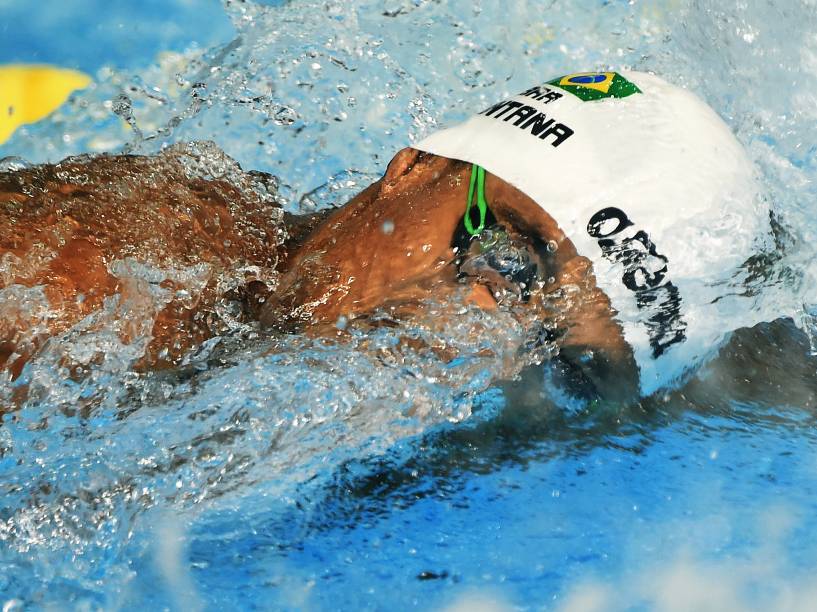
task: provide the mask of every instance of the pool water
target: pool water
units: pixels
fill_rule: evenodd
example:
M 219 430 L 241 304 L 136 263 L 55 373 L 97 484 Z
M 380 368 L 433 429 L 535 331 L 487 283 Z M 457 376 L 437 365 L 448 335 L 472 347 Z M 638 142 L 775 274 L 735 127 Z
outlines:
M 452 325 L 440 328 L 438 303 L 410 323 L 350 326 L 344 342 L 262 333 L 246 324 L 198 349 L 178 371 L 144 374 L 132 370 L 139 344 L 123 348 L 115 333 L 116 305 L 54 339 L 23 375 L 32 387 L 23 409 L 3 417 L 0 433 L 0 599 L 3 609 L 280 609 L 811 610 L 817 606 L 817 428 L 817 312 L 815 195 L 817 126 L 817 8 L 812 0 L 772 3 L 704 0 L 474 3 L 456 0 L 104 3 L 44 3 L 22 28 L 29 2 L 0 1 L 3 31 L 29 32 L 0 42 L 6 59 L 59 62 L 94 74 L 95 86 L 76 94 L 46 121 L 19 129 L 0 152 L 30 162 L 56 161 L 70 154 L 110 151 L 153 153 L 179 141 L 210 140 L 243 166 L 279 176 L 278 198 L 290 212 L 310 212 L 343 202 L 380 174 L 395 151 L 432 130 L 554 75 L 606 67 L 652 70 L 699 93 L 730 124 L 756 165 L 775 218 L 776 250 L 765 255 L 750 300 L 762 325 L 732 333 L 682 387 L 626 405 L 581 406 L 547 394 L 531 361 L 548 358 L 519 353 L 527 331 L 507 313 L 461 309 Z M 60 360 L 66 354 L 88 366 L 85 378 L 67 377 Z M 99 36 L 86 46 L 75 38 L 83 30 Z M 13 382 L 3 380 L 0 398 L 13 392 Z

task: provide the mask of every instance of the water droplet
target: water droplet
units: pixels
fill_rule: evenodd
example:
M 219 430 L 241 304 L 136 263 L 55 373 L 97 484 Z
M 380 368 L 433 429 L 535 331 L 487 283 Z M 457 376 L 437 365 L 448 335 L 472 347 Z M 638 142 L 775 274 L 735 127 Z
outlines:
M 381 228 L 382 232 L 387 235 L 391 235 L 393 233 L 395 226 L 392 220 L 387 220 L 383 222 Z
M 15 612 L 24 610 L 24 605 L 22 600 L 14 598 L 8 600 L 4 603 L 2 608 L 2 612 Z
M 422 245 L 422 250 L 424 253 L 428 253 L 431 249 L 432 245 L 430 244 L 426 244 Z
M 547 251 L 551 253 L 555 252 L 558 248 L 558 243 L 554 240 L 549 240 L 547 244 Z
M 278 125 L 291 125 L 297 120 L 298 116 L 297 112 L 292 108 L 285 106 L 281 106 L 273 113 L 273 121 Z

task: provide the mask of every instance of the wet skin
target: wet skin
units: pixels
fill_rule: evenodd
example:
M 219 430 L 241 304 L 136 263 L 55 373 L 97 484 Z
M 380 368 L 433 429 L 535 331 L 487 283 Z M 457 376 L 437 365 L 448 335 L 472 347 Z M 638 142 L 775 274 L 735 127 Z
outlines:
M 187 176 L 180 161 L 186 156 L 175 151 L 155 156 L 97 156 L 0 174 L 0 292 L 0 367 L 16 378 L 29 358 L 38 351 L 49 337 L 66 331 L 88 315 L 99 312 L 112 297 L 119 301 L 109 304 L 123 342 L 147 333 L 153 337 L 139 366 L 160 367 L 175 364 L 190 347 L 226 329 L 214 306 L 226 296 L 247 304 L 247 315 L 252 317 L 254 300 L 246 300 L 249 291 L 265 287 L 262 281 L 274 277 L 283 253 L 281 211 L 261 201 L 252 191 L 223 180 L 209 180 Z M 176 272 L 151 279 L 115 264 L 123 262 Z M 155 292 L 166 294 L 165 306 L 157 314 Z M 42 288 L 44 298 L 24 293 L 31 288 Z M 235 278 L 234 287 L 225 287 L 224 278 Z M 145 321 L 153 322 L 152 328 L 142 329 Z
M 443 300 L 467 283 L 470 302 L 488 310 L 496 307 L 490 284 L 479 278 L 457 278 L 452 240 L 463 215 L 471 165 L 406 149 L 394 156 L 384 177 L 332 213 L 305 217 L 285 216 L 247 190 L 238 189 L 227 181 L 189 178 L 174 155 L 167 153 L 154 157 L 102 156 L 0 175 L 0 260 L 14 264 L 1 268 L 0 289 L 14 285 L 43 288 L 51 310 L 45 318 L 26 311 L 25 304 L 2 304 L 6 315 L 0 327 L 0 366 L 15 376 L 49 336 L 60 333 L 103 305 L 106 298 L 119 294 L 121 315 L 134 321 L 120 329 L 124 340 L 137 333 L 138 322 L 149 315 L 155 318 L 151 342 L 138 367 L 159 367 L 176 364 L 189 348 L 227 329 L 216 313 L 216 303 L 226 295 L 218 280 L 239 268 L 251 270 L 229 289 L 229 298 L 239 305 L 243 319 L 259 317 L 264 326 L 330 332 L 339 318 L 363 316 L 375 309 L 430 298 Z M 631 379 L 634 363 L 605 296 L 595 285 L 588 259 L 581 257 L 550 216 L 530 198 L 490 173 L 486 181 L 486 197 L 498 222 L 515 233 L 558 245 L 548 264 L 553 280 L 544 291 L 557 296 L 561 288 L 571 287 L 570 297 L 560 301 L 561 345 L 563 356 L 576 361 L 589 350 L 605 379 L 623 368 Z M 184 300 L 171 297 L 159 313 L 149 311 L 144 281 L 110 273 L 112 262 L 126 259 L 163 268 L 208 270 L 192 295 L 182 280 L 164 280 L 163 289 L 186 291 Z M 65 172 L 84 181 L 64 178 Z
M 393 158 L 384 177 L 325 219 L 292 254 L 276 292 L 262 310 L 261 321 L 268 326 L 294 317 L 312 325 L 334 323 L 341 316 L 349 318 L 387 304 L 428 297 L 443 298 L 464 281 L 456 278 L 452 240 L 463 215 L 468 192 L 471 165 L 406 148 Z M 519 234 L 557 245 L 549 266 L 554 279 L 545 290 L 554 295 L 567 285 L 578 291 L 568 299 L 558 300 L 562 330 L 560 345 L 563 356 L 574 361 L 591 350 L 599 368 L 626 374 L 630 391 L 635 368 L 631 353 L 613 316 L 608 298 L 596 287 L 589 260 L 580 256 L 550 215 L 526 195 L 498 177 L 487 174 L 485 195 L 498 222 Z M 479 279 L 465 279 L 471 286 L 470 301 L 484 308 L 496 308 L 490 287 Z

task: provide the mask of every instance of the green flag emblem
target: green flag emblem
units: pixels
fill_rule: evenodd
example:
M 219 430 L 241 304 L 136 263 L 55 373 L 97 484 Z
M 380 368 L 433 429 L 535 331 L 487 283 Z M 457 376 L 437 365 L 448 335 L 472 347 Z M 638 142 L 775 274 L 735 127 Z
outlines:
M 616 72 L 591 72 L 587 73 L 576 73 L 559 77 L 548 82 L 548 84 L 558 87 L 578 97 L 583 101 L 591 101 L 606 98 L 622 98 L 642 92 L 637 86 Z

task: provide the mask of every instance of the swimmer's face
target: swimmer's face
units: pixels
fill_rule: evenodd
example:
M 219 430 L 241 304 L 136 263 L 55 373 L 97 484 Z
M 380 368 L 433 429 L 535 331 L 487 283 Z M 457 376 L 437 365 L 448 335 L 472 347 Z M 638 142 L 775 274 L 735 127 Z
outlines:
M 301 305 L 310 304 L 308 311 L 301 307 L 296 316 L 308 322 L 333 321 L 340 315 L 346 316 L 367 311 L 389 301 L 428 297 L 430 290 L 439 291 L 438 283 L 455 282 L 456 272 L 450 264 L 457 256 L 450 244 L 465 210 L 471 165 L 405 148 L 392 159 L 384 176 L 326 219 L 301 246 L 290 260 L 277 297 L 267 308 L 262 317 L 268 324 Z M 486 181 L 486 196 L 497 221 L 513 227 L 518 233 L 548 241 L 554 240 L 560 245 L 559 256 L 574 256 L 575 252 L 550 216 L 529 198 L 507 183 L 489 174 Z

